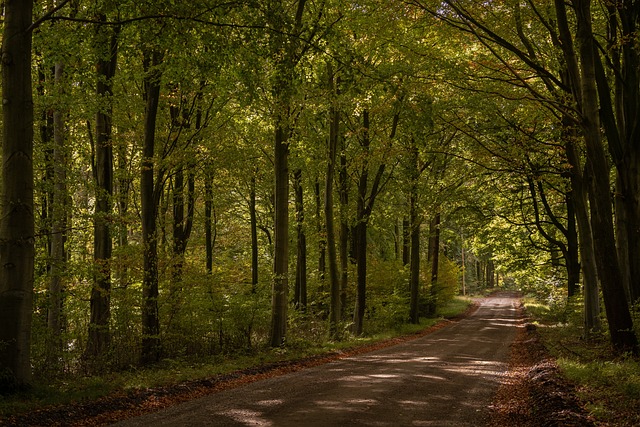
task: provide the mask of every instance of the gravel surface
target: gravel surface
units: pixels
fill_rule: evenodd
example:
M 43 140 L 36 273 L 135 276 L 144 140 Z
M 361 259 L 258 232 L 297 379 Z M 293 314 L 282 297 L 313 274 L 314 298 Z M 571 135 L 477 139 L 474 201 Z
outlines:
M 206 396 L 139 417 L 120 422 L 116 426 L 331 426 L 355 425 L 370 426 L 478 426 L 486 423 L 490 411 L 489 407 L 505 371 L 509 347 L 515 336 L 519 320 L 518 297 L 515 293 L 501 292 L 480 301 L 480 306 L 474 314 L 425 336 L 390 347 L 279 376 L 265 379 Z

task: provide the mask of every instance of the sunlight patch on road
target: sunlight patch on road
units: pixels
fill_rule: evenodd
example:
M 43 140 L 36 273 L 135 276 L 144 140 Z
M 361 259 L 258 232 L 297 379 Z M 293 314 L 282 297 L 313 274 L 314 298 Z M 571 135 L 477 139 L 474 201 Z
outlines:
M 276 406 L 280 405 L 284 403 L 284 401 L 280 399 L 273 399 L 269 400 L 264 400 L 256 402 L 257 406 L 269 407 Z
M 220 412 L 220 414 L 228 417 L 240 423 L 247 425 L 262 427 L 269 427 L 274 425 L 271 421 L 261 418 L 262 413 L 260 412 L 244 409 L 231 409 L 226 411 Z

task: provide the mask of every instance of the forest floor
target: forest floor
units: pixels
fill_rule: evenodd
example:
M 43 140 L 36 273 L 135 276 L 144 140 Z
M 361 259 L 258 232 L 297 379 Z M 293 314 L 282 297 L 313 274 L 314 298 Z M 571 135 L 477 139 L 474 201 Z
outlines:
M 204 396 L 239 387 L 243 385 L 329 363 L 337 360 L 360 355 L 426 336 L 471 314 L 478 307 L 474 307 L 456 319 L 446 320 L 418 334 L 392 339 L 358 348 L 304 359 L 261 366 L 211 378 L 151 389 L 139 390 L 111 395 L 97 400 L 43 409 L 0 421 L 0 425 L 17 426 L 87 426 L 107 425 L 125 419 L 153 412 Z M 520 318 L 514 340 L 510 347 L 507 372 L 503 374 L 496 395 L 490 408 L 487 426 L 587 426 L 596 425 L 586 415 L 581 403 L 575 396 L 574 387 L 561 376 L 557 367 L 546 351 L 535 328 Z

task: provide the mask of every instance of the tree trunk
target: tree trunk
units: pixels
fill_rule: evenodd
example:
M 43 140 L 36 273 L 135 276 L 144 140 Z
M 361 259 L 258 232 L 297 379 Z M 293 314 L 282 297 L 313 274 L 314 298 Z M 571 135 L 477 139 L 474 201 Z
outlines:
M 293 26 L 292 36 L 283 32 L 275 38 L 276 43 L 274 47 L 279 55 L 275 65 L 275 76 L 272 89 L 275 101 L 274 176 L 275 185 L 274 202 L 275 215 L 274 241 L 274 272 L 272 288 L 272 307 L 270 341 L 271 347 L 278 347 L 285 344 L 287 324 L 288 290 L 289 213 L 288 209 L 289 191 L 289 170 L 288 166 L 289 140 L 291 133 L 291 101 L 296 65 L 300 58 L 299 47 L 303 16 L 306 0 L 298 0 Z M 285 23 L 279 19 L 273 23 L 276 28 L 281 28 Z M 283 16 L 287 13 L 280 8 L 277 12 Z
M 598 263 L 598 272 L 601 282 L 612 344 L 618 351 L 631 351 L 637 354 L 638 348 L 637 340 L 632 328 L 632 321 L 622 283 L 623 279 L 617 256 L 613 224 L 613 215 L 610 196 L 609 167 L 601 138 L 597 89 L 595 75 L 595 49 L 591 24 L 591 2 L 587 0 L 576 0 L 574 4 L 578 23 L 577 39 L 580 47 L 580 55 L 582 71 L 581 89 L 582 97 L 582 124 L 587 156 L 587 166 L 593 180 L 590 194 L 592 226 L 595 242 L 596 259 Z
M 194 173 L 191 169 L 192 165 L 187 164 L 187 197 L 186 206 L 184 193 L 185 187 L 184 177 L 185 171 L 185 165 L 179 165 L 176 170 L 174 175 L 173 198 L 173 216 L 172 233 L 173 237 L 172 258 L 172 273 L 170 291 L 170 318 L 168 323 L 168 327 L 173 326 L 173 320 L 179 313 L 181 304 L 182 286 L 182 280 L 186 249 L 190 237 L 193 224 L 193 220 L 195 196 L 195 178 Z
M 250 216 L 251 238 L 251 254 L 252 276 L 252 293 L 256 292 L 259 279 L 258 260 L 259 262 L 258 251 L 257 224 L 256 197 L 256 173 L 254 172 L 251 177 L 250 188 L 250 195 L 249 206 Z
M 144 83 L 146 104 L 144 122 L 144 136 L 142 158 L 142 167 L 140 183 L 141 187 L 141 207 L 144 260 L 143 262 L 142 307 L 142 337 L 141 364 L 150 364 L 158 361 L 160 357 L 160 331 L 158 305 L 159 286 L 158 281 L 158 240 L 157 225 L 159 194 L 158 184 L 154 184 L 154 166 L 156 122 L 160 91 L 160 72 L 155 67 L 162 62 L 161 54 L 157 52 L 145 52 L 144 60 L 146 74 Z
M 325 198 L 324 202 L 325 212 L 326 243 L 328 259 L 330 295 L 330 333 L 333 339 L 338 338 L 338 325 L 341 319 L 341 311 L 340 284 L 339 280 L 336 247 L 336 241 L 334 219 L 334 202 L 333 197 L 335 172 L 336 166 L 339 118 L 339 113 L 333 104 L 330 110 L 329 122 L 330 128 L 327 155 L 327 171 L 325 179 Z M 330 86 L 335 95 L 335 86 L 333 73 L 331 65 L 329 69 Z
M 322 218 L 322 213 L 323 209 L 321 200 L 320 185 L 320 180 L 316 177 L 314 194 L 315 196 L 315 203 L 317 223 L 318 243 L 318 277 L 321 282 L 325 279 L 326 267 L 326 238 Z M 320 284 L 321 288 L 324 285 Z
M 430 314 L 435 314 L 437 307 L 438 281 L 438 277 L 440 237 L 440 213 L 437 212 L 431 222 L 430 233 L 430 247 L 429 254 L 430 252 L 431 269 L 430 304 L 429 310 Z
M 572 201 L 575 208 L 576 222 L 577 223 L 583 284 L 584 311 L 585 311 L 584 321 L 585 335 L 587 337 L 601 329 L 600 314 L 600 303 L 599 290 L 593 239 L 589 215 L 587 197 L 587 186 L 585 182 L 585 174 L 581 172 L 581 165 L 573 142 L 575 134 L 569 130 L 568 118 L 564 124 L 564 132 L 570 132 L 565 138 L 567 159 L 571 167 L 570 177 L 572 190 Z
M 419 324 L 419 311 L 420 267 L 420 221 L 418 220 L 417 209 L 417 196 L 416 192 L 412 191 L 410 203 L 411 238 L 410 267 L 410 319 L 412 324 Z
M 575 209 L 574 198 L 572 190 L 566 193 L 567 217 L 567 242 L 566 261 L 565 259 L 567 274 L 568 285 L 567 297 L 573 297 L 579 289 L 580 275 L 579 253 Z
M 409 265 L 410 261 L 411 241 L 411 233 L 410 218 L 403 217 L 402 224 L 402 260 L 404 266 Z
M 97 97 L 108 104 L 96 114 L 96 122 L 95 163 L 94 178 L 96 182 L 96 197 L 94 223 L 94 261 L 95 267 L 92 291 L 91 291 L 89 332 L 87 346 L 87 356 L 95 358 L 106 354 L 110 341 L 109 321 L 110 317 L 111 271 L 112 242 L 111 225 L 113 186 L 112 107 L 111 103 L 112 91 L 112 80 L 116 71 L 117 49 L 117 32 L 102 26 L 98 28 L 97 41 L 98 56 L 97 67 Z M 106 15 L 100 15 L 99 20 L 106 21 Z
M 53 114 L 54 136 L 54 145 L 53 164 L 54 172 L 53 181 L 54 189 L 50 200 L 52 213 L 51 224 L 49 286 L 48 325 L 51 340 L 50 357 L 57 360 L 62 349 L 61 334 L 62 330 L 63 280 L 66 265 L 65 243 L 66 237 L 67 202 L 66 171 L 67 167 L 65 117 L 67 113 L 65 108 L 57 107 Z M 64 94 L 63 84 L 64 66 L 61 62 L 55 65 L 55 85 L 60 95 Z M 55 365 L 57 362 L 50 361 Z
M 289 185 L 288 180 L 288 142 L 286 136 L 289 132 L 284 127 L 283 117 L 277 122 L 274 148 L 275 156 L 275 222 L 274 273 L 272 294 L 271 347 L 278 347 L 284 344 L 286 333 L 288 297 L 288 253 L 289 249 L 288 230 L 289 215 L 288 208 Z
M 302 172 L 299 168 L 294 174 L 295 206 L 296 210 L 297 246 L 296 269 L 296 274 L 294 296 L 294 302 L 296 306 L 300 311 L 305 312 L 307 304 L 307 265 L 306 242 L 306 236 L 304 224 L 304 203 L 302 182 Z
M 338 188 L 340 200 L 340 209 L 339 213 L 340 217 L 339 254 L 340 276 L 340 285 L 342 317 L 344 317 L 344 309 L 347 304 L 348 273 L 349 263 L 349 234 L 350 230 L 349 223 L 349 180 L 347 167 L 346 146 L 346 139 L 343 137 L 339 120 L 337 129 L 338 133 L 337 137 L 340 148 L 340 162 L 338 178 Z M 336 80 L 336 91 L 339 95 L 339 86 L 340 80 L 338 76 Z
M 419 300 L 420 278 L 420 221 L 418 217 L 418 181 L 420 172 L 418 162 L 418 149 L 414 140 L 412 137 L 410 150 L 411 162 L 410 166 L 412 175 L 409 199 L 410 203 L 409 224 L 405 224 L 403 224 L 403 235 L 408 231 L 410 235 L 410 313 L 410 321 L 414 324 L 419 324 Z M 405 225 L 409 225 L 408 230 L 404 229 Z
M 29 384 L 31 380 L 30 352 L 34 270 L 33 153 L 33 105 L 31 79 L 31 32 L 27 30 L 32 22 L 33 0 L 10 0 L 5 2 L 2 55 L 3 123 L 2 156 L 2 194 L 0 222 L 0 325 L 0 343 L 0 366 L 2 373 L 0 380 L 0 390 L 8 391 Z

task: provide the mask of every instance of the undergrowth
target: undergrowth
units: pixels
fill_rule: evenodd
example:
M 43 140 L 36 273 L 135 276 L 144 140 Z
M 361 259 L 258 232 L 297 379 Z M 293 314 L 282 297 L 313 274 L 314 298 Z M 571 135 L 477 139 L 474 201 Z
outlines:
M 576 385 L 578 395 L 591 415 L 602 425 L 619 426 L 640 426 L 640 359 L 625 355 L 614 354 L 606 331 L 593 336 L 585 340 L 581 323 L 582 315 L 580 302 L 572 301 L 563 305 L 554 300 L 552 304 L 528 299 L 524 301 L 528 313 L 539 326 L 539 331 L 547 348 L 556 360 L 563 374 Z
M 68 404 L 73 402 L 94 400 L 110 394 L 172 385 L 194 380 L 208 378 L 244 369 L 351 349 L 375 343 L 396 337 L 417 333 L 439 322 L 444 318 L 453 317 L 465 311 L 471 302 L 468 298 L 457 297 L 441 308 L 436 318 L 421 318 L 419 325 L 399 324 L 367 336 L 356 337 L 345 334 L 345 339 L 338 341 L 328 341 L 319 334 L 305 334 L 303 325 L 290 329 L 290 339 L 284 347 L 275 349 L 264 346 L 255 346 L 251 352 L 210 356 L 206 358 L 180 358 L 166 359 L 151 367 L 145 368 L 134 368 L 101 375 L 87 376 L 80 376 L 35 383 L 29 391 L 7 396 L 0 395 L 0 417 L 14 415 L 47 406 Z

